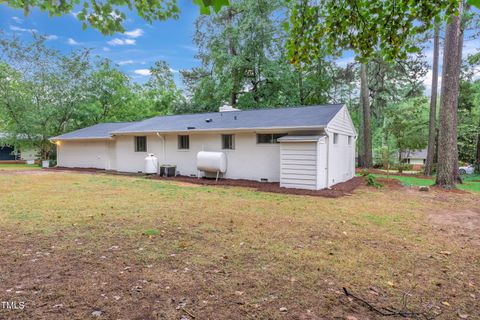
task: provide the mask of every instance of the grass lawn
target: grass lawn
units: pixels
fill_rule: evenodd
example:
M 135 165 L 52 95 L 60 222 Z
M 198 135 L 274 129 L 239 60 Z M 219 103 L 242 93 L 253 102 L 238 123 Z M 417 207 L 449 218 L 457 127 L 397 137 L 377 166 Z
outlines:
M 42 168 L 40 166 L 36 164 L 32 165 L 24 164 L 0 164 L 0 171 L 13 170 L 37 170 Z
M 441 314 L 435 319 L 457 319 L 460 313 L 476 320 L 480 309 L 480 197 L 476 194 L 433 191 L 424 193 L 409 189 L 389 188 L 377 189 L 361 187 L 351 196 L 334 199 L 255 192 L 249 189 L 232 187 L 208 187 L 176 182 L 147 180 L 143 178 L 94 174 L 39 171 L 25 174 L 0 173 L 0 297 L 2 301 L 26 301 L 24 310 L 0 310 L 0 318 L 33 319 L 87 319 L 97 315 L 102 319 L 221 319 L 343 319 L 351 315 L 359 319 L 384 319 L 343 294 L 342 286 L 378 307 L 402 308 L 404 299 L 411 310 L 423 310 L 431 303 L 431 314 Z
M 458 189 L 463 190 L 475 192 L 480 192 L 480 174 L 475 174 L 471 175 L 462 175 L 463 184 L 458 184 L 457 187 Z M 408 186 L 430 186 L 434 184 L 434 179 L 428 179 L 413 177 L 404 176 L 396 175 L 391 175 L 388 177 L 400 180 L 403 185 Z M 388 176 L 386 175 L 382 175 L 374 174 L 375 176 L 385 178 Z

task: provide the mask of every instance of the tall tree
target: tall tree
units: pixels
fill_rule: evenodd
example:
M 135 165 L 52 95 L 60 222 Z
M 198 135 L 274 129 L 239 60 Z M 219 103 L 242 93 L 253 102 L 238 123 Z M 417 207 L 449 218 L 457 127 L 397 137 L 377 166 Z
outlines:
M 446 28 L 443 55 L 442 79 L 439 122 L 438 155 L 438 164 L 437 169 L 436 184 L 445 189 L 454 189 L 458 175 L 458 168 L 457 129 L 457 116 L 456 114 L 458 102 L 461 53 L 461 39 L 462 35 L 461 24 L 462 4 L 459 3 L 456 14 L 451 15 Z
M 197 20 L 194 40 L 199 50 L 198 57 L 202 62 L 202 67 L 189 70 L 183 70 L 182 74 L 190 96 L 190 106 L 184 111 L 210 111 L 227 102 L 242 109 L 326 103 L 331 99 L 330 90 L 332 83 L 332 75 L 340 71 L 320 54 L 312 64 L 300 64 L 292 65 L 289 61 L 285 43 L 288 36 L 282 26 L 286 13 L 284 0 L 235 0 L 229 7 L 214 15 L 201 17 Z
M 439 50 L 439 36 L 440 28 L 439 24 L 436 24 L 434 32 L 433 62 L 432 67 L 432 73 L 431 94 L 430 103 L 429 126 L 428 147 L 427 152 L 427 156 L 424 171 L 425 175 L 431 175 L 433 170 L 433 164 L 435 156 L 436 149 L 437 121 L 437 103 L 438 81 L 438 72 Z
M 368 81 L 368 76 L 367 78 L 368 70 L 368 64 L 362 63 L 360 68 L 361 90 L 362 121 L 363 145 L 362 163 L 364 168 L 370 168 L 373 166 L 372 153 L 372 141 L 371 120 L 371 116 L 369 96 Z

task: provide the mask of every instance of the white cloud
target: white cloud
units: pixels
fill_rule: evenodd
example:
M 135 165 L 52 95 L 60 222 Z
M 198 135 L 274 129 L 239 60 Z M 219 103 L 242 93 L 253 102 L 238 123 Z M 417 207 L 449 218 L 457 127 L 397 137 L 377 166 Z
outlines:
M 70 45 L 79 45 L 82 44 L 78 42 L 72 38 L 68 38 L 67 43 Z
M 118 65 L 123 65 L 132 64 L 135 62 L 132 60 L 124 60 L 122 61 L 118 61 Z
M 9 25 L 10 30 L 20 32 L 27 32 L 38 33 L 38 30 L 36 29 L 28 29 L 15 26 L 10 25 L 10 27 Z
M 110 51 L 110 48 L 106 47 L 103 47 L 102 50 L 106 52 Z
M 131 39 L 125 39 L 115 38 L 111 40 L 106 43 L 112 46 L 129 45 L 135 45 L 136 41 L 137 40 Z
M 142 29 L 138 28 L 135 29 L 124 33 L 127 37 L 133 38 L 137 38 L 143 35 L 144 33 L 144 31 Z
M 135 72 L 133 73 L 144 76 L 149 76 L 151 73 L 149 69 L 138 69 L 133 71 Z
M 23 21 L 21 18 L 14 16 L 13 15 L 12 20 L 13 20 L 17 23 L 22 23 Z
M 170 72 L 174 73 L 178 73 L 179 71 L 175 69 L 171 68 L 170 69 L 169 68 Z
M 56 35 L 46 35 L 44 36 L 46 40 L 57 40 L 58 38 L 58 36 Z

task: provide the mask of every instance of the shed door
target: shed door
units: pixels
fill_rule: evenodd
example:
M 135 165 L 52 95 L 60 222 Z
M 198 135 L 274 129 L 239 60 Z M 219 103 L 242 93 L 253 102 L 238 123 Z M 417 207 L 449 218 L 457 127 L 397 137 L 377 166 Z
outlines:
M 317 142 L 281 142 L 280 151 L 280 187 L 316 190 L 317 188 Z

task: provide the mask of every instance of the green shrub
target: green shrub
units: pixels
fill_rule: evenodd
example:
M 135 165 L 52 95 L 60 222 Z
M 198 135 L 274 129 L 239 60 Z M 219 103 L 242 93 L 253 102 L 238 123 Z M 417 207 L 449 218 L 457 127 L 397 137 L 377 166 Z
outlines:
M 370 174 L 369 173 L 366 177 L 367 185 L 370 186 L 377 188 L 382 188 L 383 186 L 383 184 L 379 183 L 374 175 Z
M 402 173 L 404 171 L 409 171 L 413 169 L 413 165 L 412 164 L 404 163 L 398 163 L 393 165 L 392 165 L 391 169 L 396 170 L 398 170 L 399 173 Z
M 369 175 L 370 174 L 368 169 L 362 169 L 360 173 L 361 176 L 365 177 Z

